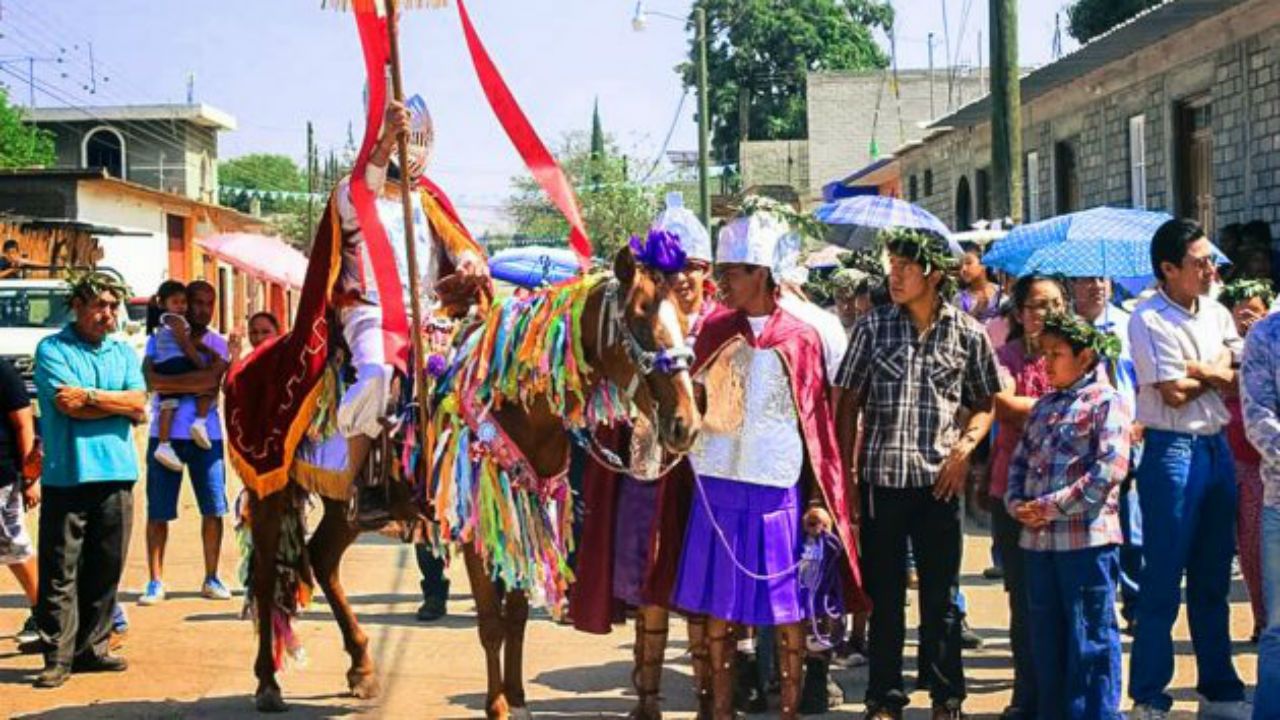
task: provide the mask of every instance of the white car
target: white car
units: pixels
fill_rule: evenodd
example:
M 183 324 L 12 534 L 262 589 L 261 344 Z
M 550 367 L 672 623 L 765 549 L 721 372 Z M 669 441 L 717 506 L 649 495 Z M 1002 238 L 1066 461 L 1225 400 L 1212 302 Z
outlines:
M 30 395 L 34 396 L 34 355 L 38 344 L 43 338 L 57 333 L 72 319 L 68 302 L 69 288 L 62 279 L 0 279 L 0 356 L 9 361 L 22 375 Z M 135 348 L 141 358 L 145 347 L 146 337 L 141 322 L 131 319 L 126 304 L 122 302 L 117 335 Z

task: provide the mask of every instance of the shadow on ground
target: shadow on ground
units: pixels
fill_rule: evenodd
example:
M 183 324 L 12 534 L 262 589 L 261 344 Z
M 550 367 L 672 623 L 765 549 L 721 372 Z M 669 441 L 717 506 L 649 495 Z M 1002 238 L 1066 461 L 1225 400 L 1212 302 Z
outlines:
M 87 705 L 67 706 L 29 714 L 14 716 L 23 720 L 80 720 L 84 718 L 132 720 L 170 720 L 176 718 L 209 718 L 213 719 L 254 717 L 255 713 L 251 697 L 242 695 L 224 697 L 206 698 L 191 701 L 159 700 L 120 701 L 93 703 Z M 290 711 L 287 716 L 290 720 L 336 718 L 366 712 L 369 708 L 353 706 L 317 704 L 340 696 L 330 695 L 296 699 L 289 702 Z

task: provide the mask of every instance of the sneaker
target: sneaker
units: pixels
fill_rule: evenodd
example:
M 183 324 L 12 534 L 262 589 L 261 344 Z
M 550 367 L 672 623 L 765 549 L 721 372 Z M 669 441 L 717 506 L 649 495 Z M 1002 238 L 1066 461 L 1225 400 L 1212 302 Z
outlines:
M 214 600 L 228 600 L 232 598 L 232 594 L 218 578 L 215 576 L 206 578 L 202 587 L 201 594 L 203 598 Z
M 70 678 L 71 670 L 68 666 L 59 664 L 49 664 L 35 678 L 33 684 L 35 688 L 44 689 L 52 689 L 60 687 Z
M 164 587 L 162 582 L 158 580 L 152 580 L 147 583 L 144 593 L 139 598 L 137 602 L 139 606 L 150 606 L 158 604 L 164 600 L 166 596 Z
M 1245 700 L 1231 701 L 1210 701 L 1201 697 L 1196 718 L 1218 720 L 1249 720 L 1253 715 L 1253 705 Z
M 40 639 L 36 619 L 33 614 L 28 616 L 22 627 L 15 636 L 15 640 L 21 645 L 25 644 L 34 643 Z
M 1169 712 L 1150 705 L 1135 705 L 1129 715 L 1129 720 L 1167 720 Z
M 196 446 L 204 450 L 208 450 L 212 448 L 212 443 L 207 426 L 207 420 L 204 418 L 196 418 L 190 427 L 189 431 L 191 439 Z
M 982 649 L 984 642 L 982 637 L 975 633 L 971 628 L 966 617 L 962 620 L 960 637 L 962 647 L 969 650 Z
M 181 472 L 184 466 L 181 460 L 178 456 L 170 443 L 163 442 L 159 444 L 154 452 L 154 457 L 158 463 L 170 470 L 176 472 Z

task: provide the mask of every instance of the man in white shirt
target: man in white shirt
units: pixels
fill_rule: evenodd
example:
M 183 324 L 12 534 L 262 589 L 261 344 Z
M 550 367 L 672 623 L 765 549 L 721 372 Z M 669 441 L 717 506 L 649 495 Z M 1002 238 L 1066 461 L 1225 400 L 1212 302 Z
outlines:
M 1249 718 L 1252 708 L 1244 699 L 1244 687 L 1232 663 L 1228 601 L 1237 496 L 1233 461 L 1223 431 L 1230 418 L 1219 392 L 1236 383 L 1233 362 L 1242 345 L 1229 312 L 1207 296 L 1215 274 L 1215 250 L 1198 225 L 1188 220 L 1170 220 L 1157 231 L 1151 245 L 1152 265 L 1160 290 L 1135 308 L 1129 331 L 1138 382 L 1137 421 L 1145 427 L 1145 449 L 1137 476 L 1144 527 L 1144 563 L 1131 662 L 1130 695 L 1134 702 L 1133 718 L 1144 720 L 1166 718 L 1173 701 L 1166 691 L 1173 674 L 1172 626 L 1179 612 L 1183 574 L 1187 576 L 1188 617 L 1196 650 L 1201 718 Z

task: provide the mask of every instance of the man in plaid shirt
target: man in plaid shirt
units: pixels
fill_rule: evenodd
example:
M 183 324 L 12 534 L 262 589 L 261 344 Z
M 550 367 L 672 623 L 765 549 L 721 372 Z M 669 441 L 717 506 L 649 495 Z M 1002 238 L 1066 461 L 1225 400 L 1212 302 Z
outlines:
M 861 482 L 861 541 L 863 576 L 875 610 L 870 618 L 870 675 L 867 693 L 868 719 L 885 720 L 899 718 L 908 700 L 902 681 L 906 545 L 910 536 L 918 570 L 923 658 L 930 658 L 920 672 L 929 679 L 934 719 L 958 718 L 966 692 L 961 657 L 961 617 L 951 598 L 961 561 L 962 537 L 959 499 L 972 453 L 991 428 L 991 399 L 1001 386 L 992 346 L 982 326 L 946 301 L 954 288 L 955 255 L 943 237 L 917 230 L 886 230 L 881 235 L 890 256 L 889 290 L 894 304 L 875 309 L 857 322 L 837 383 L 847 390 L 841 396 L 837 430 L 845 453 Z M 864 423 L 861 447 L 855 442 L 858 414 Z M 962 427 L 958 419 L 962 408 L 970 414 Z

